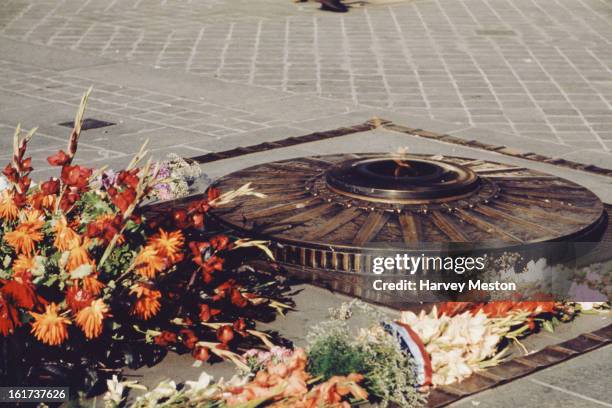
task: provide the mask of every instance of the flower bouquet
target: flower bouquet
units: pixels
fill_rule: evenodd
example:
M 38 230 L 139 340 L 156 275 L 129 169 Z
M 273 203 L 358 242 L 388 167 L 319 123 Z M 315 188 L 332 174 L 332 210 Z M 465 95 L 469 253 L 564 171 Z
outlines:
M 281 298 L 282 287 L 270 276 L 268 282 L 258 283 L 251 273 L 242 273 L 244 254 L 258 247 L 268 251 L 263 242 L 239 240 L 205 230 L 207 210 L 243 195 L 256 194 L 249 186 L 222 193 L 213 188 L 191 204 L 159 214 L 145 212 L 143 202 L 159 197 L 159 183 L 180 185 L 162 166 L 145 160 L 144 146 L 124 170 L 114 172 L 104 169 L 96 170 L 74 163 L 89 91 L 83 97 L 67 147 L 48 157 L 49 164 L 59 169 L 59 175 L 36 185 L 31 179 L 31 158 L 26 157 L 27 146 L 35 130 L 24 135 L 18 127 L 14 135 L 13 158 L 3 171 L 7 183 L 0 195 L 0 342 L 3 349 L 0 370 L 2 383 L 71 385 L 71 390 L 82 389 L 90 390 L 125 365 L 136 367 L 157 362 L 169 348 L 181 352 L 190 352 L 200 361 L 216 358 L 236 358 L 232 348 L 240 342 L 248 344 L 268 338 L 253 329 L 253 318 L 286 307 L 271 298 Z
M 402 312 L 399 326 L 406 330 L 408 339 L 405 344 L 412 354 L 419 357 L 419 368 L 422 373 L 421 384 L 425 386 L 436 386 L 450 384 L 463 380 L 477 371 L 499 364 L 509 353 L 508 345 L 512 342 L 528 353 L 519 339 L 542 328 L 552 332 L 556 323 L 572 320 L 579 309 L 574 304 L 549 301 L 496 301 L 485 303 L 459 302 L 446 302 L 433 307 L 429 314 L 423 310 L 418 314 L 408 311 Z
M 140 387 L 132 381 L 119 382 L 117 378 L 108 381 L 108 391 L 104 397 L 108 408 L 127 406 L 134 408 L 222 407 L 243 408 L 261 406 L 280 408 L 347 408 L 369 402 L 381 407 L 389 406 L 418 407 L 425 403 L 425 395 L 417 390 L 413 359 L 401 349 L 392 332 L 386 330 L 381 319 L 387 318 L 371 307 L 357 300 L 343 305 L 338 309 L 332 309 L 330 319 L 315 325 L 310 331 L 307 349 L 297 348 L 289 349 L 268 344 L 266 349 L 250 349 L 240 357 L 243 364 L 241 372 L 228 381 L 221 380 L 213 382 L 212 377 L 203 372 L 198 380 L 179 385 L 172 381 L 164 381 L 153 389 L 137 397 L 130 406 L 127 402 L 126 394 L 129 388 Z M 365 326 L 359 326 L 360 322 L 349 326 L 349 321 L 356 311 L 361 311 L 366 319 Z
M 345 376 L 335 376 L 325 381 L 314 377 L 306 371 L 308 360 L 305 351 L 299 347 L 294 350 L 284 349 L 276 347 L 270 351 L 252 350 L 245 354 L 245 358 L 257 360 L 256 370 L 249 372 L 244 372 L 227 381 L 221 380 L 214 382 L 211 376 L 203 372 L 197 381 L 187 381 L 182 387 L 171 381 L 163 381 L 153 389 L 141 395 L 129 406 L 133 408 L 171 408 L 188 407 L 221 408 L 227 407 L 240 408 L 263 406 L 278 408 L 348 408 L 355 403 L 367 402 L 368 394 L 359 383 L 363 382 L 363 376 L 356 374 Z M 106 408 L 114 408 L 127 405 L 125 392 L 130 388 L 140 388 L 134 381 L 119 382 L 116 376 L 108 382 L 108 390 L 104 397 Z

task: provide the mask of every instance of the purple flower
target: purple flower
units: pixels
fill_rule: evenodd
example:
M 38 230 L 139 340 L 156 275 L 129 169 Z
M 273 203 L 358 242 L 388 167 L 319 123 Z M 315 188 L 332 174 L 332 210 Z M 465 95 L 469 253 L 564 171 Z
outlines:
M 157 196 L 162 200 L 168 200 L 173 198 L 173 193 L 172 195 L 171 189 L 169 185 L 164 183 L 160 183 L 155 185 L 154 185 L 153 189 L 155 190 Z
M 170 177 L 171 175 L 171 171 L 168 165 L 164 163 L 161 163 L 158 169 L 157 175 L 157 179 L 165 179 Z
M 105 171 L 100 175 L 99 180 L 104 188 L 107 189 L 115 184 L 117 177 L 117 173 L 113 171 L 115 170 L 110 169 Z

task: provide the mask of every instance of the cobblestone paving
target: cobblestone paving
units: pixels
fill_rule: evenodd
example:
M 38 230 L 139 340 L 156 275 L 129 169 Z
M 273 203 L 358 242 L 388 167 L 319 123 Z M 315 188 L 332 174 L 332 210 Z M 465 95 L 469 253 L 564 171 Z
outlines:
M 0 35 L 28 42 L 70 49 L 165 69 L 176 70 L 301 94 L 307 94 L 410 114 L 426 115 L 439 120 L 498 130 L 510 134 L 608 152 L 612 145 L 612 2 L 608 0 L 415 0 L 390 5 L 355 8 L 343 16 L 319 12 L 314 4 L 276 0 L 4 0 L 0 8 Z
M 18 63 L 0 60 L 0 124 L 3 134 L 11 134 L 18 122 L 26 129 L 43 123 L 30 145 L 35 167 L 44 164 L 44 160 L 51 150 L 64 145 L 69 129 L 57 125 L 73 117 L 84 91 L 91 85 L 94 89 L 88 104 L 88 116 L 106 120 L 116 124 L 109 133 L 104 128 L 94 131 L 87 131 L 80 144 L 79 157 L 88 161 L 102 161 L 106 164 L 112 164 L 115 159 L 123 163 L 136 153 L 146 139 L 150 139 L 154 152 L 158 150 L 162 157 L 168 150 L 188 157 L 208 152 L 207 146 L 220 145 L 219 141 L 225 138 L 259 130 L 287 129 L 288 121 L 253 112 L 254 108 L 246 107 L 231 108 L 194 98 L 180 97 L 135 87 L 127 87 Z M 0 142 L 0 160 L 9 160 L 12 149 L 10 137 L 1 137 Z M 303 134 L 307 129 L 298 129 Z

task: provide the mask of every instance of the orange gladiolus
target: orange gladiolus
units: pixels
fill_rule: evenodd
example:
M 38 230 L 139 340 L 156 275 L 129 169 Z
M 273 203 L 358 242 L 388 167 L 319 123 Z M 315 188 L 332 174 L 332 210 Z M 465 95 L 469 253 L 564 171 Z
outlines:
M 35 249 L 35 244 L 43 239 L 43 235 L 41 230 L 45 222 L 41 218 L 41 213 L 35 210 L 25 212 L 23 221 L 12 231 L 5 234 L 5 241 L 19 254 L 32 254 Z
M 60 251 L 66 251 L 71 249 L 76 246 L 80 245 L 81 241 L 81 237 L 71 228 L 68 225 L 66 218 L 62 216 L 56 223 L 54 227 L 55 236 L 54 241 L 54 246 Z
M 13 194 L 8 190 L 4 190 L 0 197 L 0 218 L 8 220 L 15 220 L 18 218 L 19 208 L 15 203 Z
M 168 258 L 171 263 L 175 263 L 182 258 L 181 250 L 184 244 L 184 235 L 179 231 L 167 232 L 160 228 L 159 234 L 151 238 L 150 243 L 157 251 L 158 254 L 162 257 Z
M 34 320 L 31 331 L 39 341 L 49 345 L 56 346 L 62 344 L 68 337 L 67 326 L 71 323 L 69 319 L 58 315 L 58 304 L 52 303 L 46 306 L 45 312 L 41 314 L 30 312 Z
M 166 263 L 163 258 L 158 255 L 158 251 L 154 247 L 147 245 L 140 251 L 135 260 L 135 271 L 142 276 L 149 278 L 153 278 L 167 267 Z
M 147 320 L 155 315 L 159 312 L 161 305 L 158 299 L 161 297 L 161 293 L 158 291 L 139 284 L 132 287 L 129 293 L 136 295 L 136 301 L 133 306 L 131 313 L 144 320 Z
M 102 299 L 93 300 L 90 305 L 82 309 L 77 313 L 75 321 L 89 340 L 97 337 L 102 333 L 103 326 L 102 325 L 103 320 L 108 313 L 109 309 Z

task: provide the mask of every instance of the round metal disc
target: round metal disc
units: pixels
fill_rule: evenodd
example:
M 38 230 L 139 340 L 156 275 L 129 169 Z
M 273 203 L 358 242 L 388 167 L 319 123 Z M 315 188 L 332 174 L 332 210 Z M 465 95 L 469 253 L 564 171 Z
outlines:
M 314 249 L 355 253 L 383 247 L 400 250 L 424 243 L 478 243 L 484 247 L 505 247 L 561 240 L 584 240 L 605 221 L 604 206 L 596 195 L 585 188 L 562 178 L 516 166 L 466 158 L 408 155 L 401 157 L 405 164 L 394 167 L 397 158 L 387 154 L 351 154 L 300 158 L 257 165 L 231 174 L 220 179 L 215 185 L 223 191 L 233 190 L 249 182 L 257 192 L 266 194 L 267 198 L 243 197 L 223 207 L 214 210 L 213 215 L 230 227 L 247 235 L 262 237 L 295 249 L 300 257 L 322 257 Z M 328 258 L 312 259 L 312 263 L 326 263 Z

